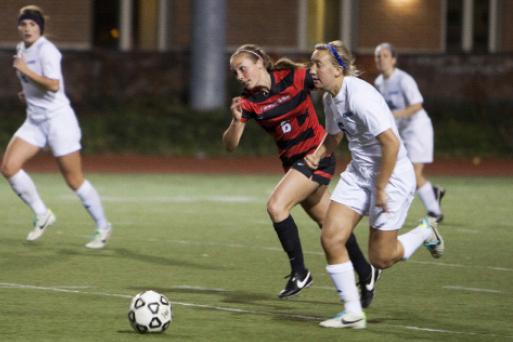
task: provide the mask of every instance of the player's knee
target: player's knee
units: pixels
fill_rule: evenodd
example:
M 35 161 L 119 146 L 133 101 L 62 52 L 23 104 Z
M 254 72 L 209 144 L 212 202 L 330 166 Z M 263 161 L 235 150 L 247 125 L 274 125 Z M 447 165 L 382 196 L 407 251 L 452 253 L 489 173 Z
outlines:
M 344 237 L 340 234 L 335 234 L 337 233 L 333 229 L 329 229 L 329 226 L 325 226 L 321 231 L 321 243 L 325 251 L 331 251 L 337 248 L 345 245 Z
M 268 200 L 267 205 L 267 211 L 269 215 L 274 222 L 279 222 L 287 218 L 288 216 L 288 211 L 287 211 L 285 206 L 281 203 L 272 197 Z
M 83 184 L 84 180 L 85 179 L 81 176 L 75 175 L 67 175 L 63 178 L 65 178 L 66 183 L 71 189 L 71 190 L 75 191 Z
M 8 163 L 2 163 L 0 171 L 5 178 L 8 179 L 15 175 L 20 169 L 21 168 Z
M 394 261 L 390 258 L 388 258 L 382 255 L 369 255 L 369 260 L 372 265 L 376 268 L 381 269 L 385 269 L 391 267 L 394 263 Z

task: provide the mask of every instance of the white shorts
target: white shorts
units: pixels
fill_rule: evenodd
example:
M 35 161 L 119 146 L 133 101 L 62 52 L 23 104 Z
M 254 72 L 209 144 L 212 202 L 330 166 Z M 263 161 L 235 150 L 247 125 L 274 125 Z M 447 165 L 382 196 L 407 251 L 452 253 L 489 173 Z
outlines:
M 35 146 L 42 148 L 49 147 L 55 157 L 63 156 L 81 149 L 81 130 L 74 112 L 71 107 L 65 107 L 54 114 L 49 119 L 42 121 L 37 121 L 27 118 L 20 128 L 16 132 L 14 136 L 18 137 Z
M 414 198 L 415 192 L 415 176 L 413 167 L 409 161 L 400 165 L 395 168 L 386 188 L 388 212 L 384 212 L 382 209 L 375 206 L 375 191 L 374 180 L 363 176 L 352 168 L 351 163 L 341 175 L 340 179 L 331 196 L 331 200 L 344 205 L 350 208 L 362 216 L 369 216 L 369 223 L 372 228 L 385 231 L 398 230 L 403 226 L 410 206 Z
M 433 162 L 433 157 L 434 135 L 432 123 L 430 119 L 425 112 L 418 112 L 415 116 L 408 120 L 403 120 L 398 125 L 399 133 L 407 151 L 408 156 L 413 163 L 419 163 L 424 164 Z

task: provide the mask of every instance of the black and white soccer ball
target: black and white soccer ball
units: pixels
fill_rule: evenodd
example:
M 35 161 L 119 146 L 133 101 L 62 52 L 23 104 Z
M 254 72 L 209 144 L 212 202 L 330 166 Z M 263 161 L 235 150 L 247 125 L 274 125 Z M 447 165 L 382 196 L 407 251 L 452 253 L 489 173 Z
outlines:
M 132 298 L 129 309 L 128 316 L 129 321 L 133 329 L 139 333 L 157 333 L 165 331 L 168 328 L 172 321 L 172 309 L 171 304 L 167 297 L 159 293 L 150 290 L 150 291 L 141 292 Z

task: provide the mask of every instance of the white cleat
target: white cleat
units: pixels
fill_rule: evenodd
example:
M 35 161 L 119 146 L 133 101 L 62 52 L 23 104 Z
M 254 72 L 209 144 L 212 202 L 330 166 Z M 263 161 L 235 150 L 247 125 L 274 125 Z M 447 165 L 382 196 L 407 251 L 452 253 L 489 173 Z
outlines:
M 52 211 L 49 208 L 46 213 L 36 216 L 33 222 L 34 223 L 33 230 L 28 233 L 26 240 L 29 241 L 34 241 L 40 238 L 44 233 L 48 227 L 55 223 L 56 218 Z
M 320 322 L 319 326 L 327 328 L 340 328 L 361 329 L 366 329 L 366 317 L 364 312 L 358 313 L 354 313 L 342 311 L 333 318 Z
M 101 249 L 105 247 L 112 233 L 112 227 L 110 223 L 109 223 L 106 229 L 97 229 L 91 241 L 86 244 L 85 247 L 92 249 Z
M 443 255 L 445 246 L 444 241 L 438 230 L 438 224 L 434 218 L 426 217 L 422 219 L 421 224 L 427 226 L 432 232 L 429 238 L 424 241 L 424 246 L 428 249 L 431 254 L 433 258 L 439 258 Z

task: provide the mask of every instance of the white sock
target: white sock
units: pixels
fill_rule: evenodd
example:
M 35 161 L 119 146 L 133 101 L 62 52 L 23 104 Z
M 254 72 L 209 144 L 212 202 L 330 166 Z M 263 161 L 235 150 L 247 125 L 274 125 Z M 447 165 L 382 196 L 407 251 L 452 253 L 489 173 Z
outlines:
M 83 205 L 96 223 L 97 229 L 104 229 L 108 228 L 108 222 L 105 216 L 100 197 L 95 189 L 89 181 L 85 180 L 83 183 L 75 192 L 80 199 Z
M 405 260 L 409 259 L 414 253 L 431 234 L 432 230 L 423 225 L 419 225 L 407 233 L 398 236 L 398 239 L 403 246 L 404 252 L 402 259 Z
M 439 215 L 441 214 L 441 209 L 439 204 L 437 200 L 436 199 L 434 191 L 431 182 L 427 182 L 417 190 L 417 192 L 427 211 Z
M 33 211 L 36 215 L 40 215 L 45 214 L 48 210 L 46 206 L 40 197 L 36 187 L 34 183 L 28 174 L 23 170 L 21 170 L 15 174 L 15 175 L 8 179 L 8 181 L 11 186 L 13 190 Z
M 359 313 L 363 311 L 361 306 L 359 294 L 358 290 L 356 286 L 354 271 L 352 263 L 349 261 L 341 264 L 329 265 L 326 266 L 327 272 L 331 279 L 339 295 L 341 300 L 344 304 L 344 308 L 346 312 Z

